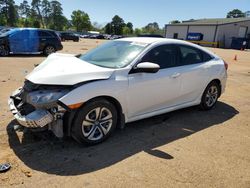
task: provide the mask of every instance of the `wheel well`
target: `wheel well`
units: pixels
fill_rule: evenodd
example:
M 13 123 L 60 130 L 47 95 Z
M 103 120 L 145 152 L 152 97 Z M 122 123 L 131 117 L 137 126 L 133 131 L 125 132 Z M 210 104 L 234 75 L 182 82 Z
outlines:
M 222 85 L 221 87 L 221 81 L 219 79 L 215 79 L 213 80 L 212 80 L 209 84 L 213 82 L 216 82 L 218 85 L 220 90 L 219 91 L 219 98 L 221 95 L 221 91 L 222 87 L 221 89 Z
M 108 96 L 100 96 L 93 98 L 87 101 L 88 102 L 90 102 L 97 99 L 104 99 L 110 102 L 114 105 L 117 110 L 118 114 L 117 112 L 118 117 L 117 124 L 117 128 L 122 129 L 124 128 L 125 124 L 125 116 L 124 116 L 122 108 L 120 103 L 115 98 Z M 67 112 L 66 112 L 63 119 L 64 123 L 64 133 L 68 136 L 72 135 L 71 134 L 71 129 L 72 123 L 74 120 L 76 114 L 78 110 L 73 110 L 75 111 Z
M 88 100 L 90 101 L 98 99 L 104 99 L 110 102 L 114 105 L 117 110 L 118 120 L 117 119 L 118 125 L 117 123 L 117 128 L 123 129 L 125 124 L 125 118 L 123 112 L 122 107 L 118 100 L 112 97 L 108 96 L 99 96 L 97 97 L 96 97 L 92 99 Z

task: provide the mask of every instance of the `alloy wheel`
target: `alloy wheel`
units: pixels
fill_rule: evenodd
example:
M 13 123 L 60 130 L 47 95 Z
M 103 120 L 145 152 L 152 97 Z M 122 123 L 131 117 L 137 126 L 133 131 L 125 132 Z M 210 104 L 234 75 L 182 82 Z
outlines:
M 45 50 L 45 52 L 48 56 L 49 55 L 55 52 L 55 48 L 52 46 L 47 46 Z
M 218 97 L 218 88 L 216 86 L 212 85 L 207 91 L 207 93 L 205 99 L 206 105 L 209 107 L 213 106 L 216 102 Z
M 111 112 L 108 108 L 104 107 L 98 107 L 88 112 L 84 119 L 82 123 L 82 132 L 84 136 L 85 137 L 89 140 L 94 141 L 102 139 L 110 130 L 112 126 L 113 121 L 113 117 Z

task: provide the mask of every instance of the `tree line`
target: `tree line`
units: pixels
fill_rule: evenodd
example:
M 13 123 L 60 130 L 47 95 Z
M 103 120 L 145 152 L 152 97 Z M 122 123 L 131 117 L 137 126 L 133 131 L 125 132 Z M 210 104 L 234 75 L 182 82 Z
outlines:
M 163 29 L 160 29 L 158 23 L 150 23 L 144 27 L 139 29 L 138 28 L 134 29 L 132 23 L 130 22 L 125 23 L 125 22 L 120 16 L 116 15 L 113 17 L 111 22 L 107 23 L 104 27 L 96 22 L 91 23 L 89 15 L 85 12 L 81 10 L 74 10 L 71 15 L 71 19 L 69 20 L 64 16 L 63 11 L 62 5 L 59 1 L 55 0 L 32 0 L 30 4 L 27 0 L 23 0 L 23 2 L 17 5 L 14 0 L 0 0 L 0 26 L 19 27 L 25 27 L 46 28 L 55 30 L 60 31 L 67 30 L 71 29 L 80 32 L 94 30 L 109 34 L 122 35 L 129 35 L 145 33 L 158 34 L 163 34 Z
M 16 5 L 14 0 L 0 0 L 0 25 L 12 27 L 28 27 L 43 28 L 47 28 L 57 30 L 65 30 L 74 27 L 78 30 L 90 30 L 91 26 L 89 15 L 84 12 L 79 10 L 73 11 L 71 16 L 72 20 L 70 22 L 63 14 L 63 10 L 62 6 L 60 2 L 55 0 L 50 1 L 48 0 L 32 0 L 30 5 L 27 0 L 23 0 L 23 1 L 20 5 Z

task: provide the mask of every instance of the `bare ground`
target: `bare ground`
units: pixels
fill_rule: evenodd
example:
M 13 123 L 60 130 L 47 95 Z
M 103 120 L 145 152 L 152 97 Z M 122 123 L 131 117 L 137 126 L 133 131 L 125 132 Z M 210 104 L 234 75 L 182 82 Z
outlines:
M 0 187 L 7 187 L 11 186 L 18 187 L 87 187 L 237 187 L 246 188 L 250 187 L 250 52 L 218 49 L 210 49 L 222 57 L 229 63 L 228 80 L 226 91 L 220 99 L 216 107 L 210 111 L 206 112 L 201 111 L 196 107 L 189 108 L 169 113 L 152 118 L 128 124 L 125 129 L 121 131 L 117 130 L 111 138 L 102 144 L 90 147 L 81 146 L 71 139 L 58 140 L 50 132 L 36 133 L 28 131 L 14 131 L 13 127 L 16 123 L 8 109 L 7 99 L 11 92 L 23 84 L 24 76 L 33 69 L 34 65 L 39 63 L 46 57 L 40 56 L 13 56 L 0 59 L 0 162 L 11 162 L 12 168 L 8 172 L 0 174 Z M 80 43 L 64 42 L 64 53 L 82 53 L 101 43 L 102 41 L 84 39 Z M 237 54 L 237 61 L 232 60 Z

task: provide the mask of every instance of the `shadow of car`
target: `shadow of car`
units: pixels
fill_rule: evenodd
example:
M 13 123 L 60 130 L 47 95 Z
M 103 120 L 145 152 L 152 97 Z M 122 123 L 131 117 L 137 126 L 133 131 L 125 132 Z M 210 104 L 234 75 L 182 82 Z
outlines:
M 203 130 L 210 127 L 227 121 L 239 113 L 235 108 L 222 102 L 218 102 L 217 106 L 210 111 L 205 112 L 199 111 L 194 107 L 180 110 L 151 118 L 138 121 L 133 123 L 129 123 L 124 130 L 118 132 L 104 143 L 91 147 L 84 147 L 80 145 L 76 145 L 70 138 L 62 142 L 54 137 L 48 132 L 37 133 L 28 131 L 24 131 L 22 139 L 20 140 L 13 128 L 16 122 L 14 121 L 10 122 L 7 128 L 7 132 L 9 137 L 9 144 L 19 159 L 25 163 L 30 168 L 50 174 L 54 174 L 62 176 L 77 175 L 96 171 L 105 168 L 123 160 L 139 152 L 143 151 L 149 154 L 166 160 L 172 160 L 175 156 L 153 148 L 164 145 Z

